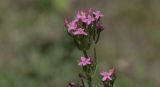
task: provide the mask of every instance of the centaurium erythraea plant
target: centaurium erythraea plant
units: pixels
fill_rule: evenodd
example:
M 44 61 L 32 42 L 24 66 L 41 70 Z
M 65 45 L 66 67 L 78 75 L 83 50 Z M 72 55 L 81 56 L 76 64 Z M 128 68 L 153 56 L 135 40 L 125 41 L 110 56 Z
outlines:
M 74 82 L 69 83 L 69 87 L 92 87 L 95 86 L 91 84 L 93 84 L 92 81 L 95 77 L 96 72 L 97 68 L 97 57 L 96 46 L 99 40 L 100 35 L 104 28 L 101 22 L 101 18 L 105 17 L 104 16 L 101 12 L 96 10 L 89 9 L 87 10 L 81 10 L 77 11 L 77 12 L 73 20 L 69 22 L 66 18 L 64 21 L 64 22 L 68 35 L 71 36 L 71 37 L 79 50 L 82 51 L 84 56 L 81 56 L 78 64 L 81 68 L 82 66 L 83 74 L 84 75 L 80 74 L 79 75 L 81 81 L 81 84 L 77 83 L 72 83 Z M 101 78 L 101 82 L 102 82 L 104 87 L 113 87 L 114 82 L 116 78 L 115 69 L 115 68 L 112 69 L 108 71 L 110 72 L 108 72 L 101 70 L 99 74 L 100 74 Z M 88 55 L 88 50 L 91 50 L 91 47 L 93 47 L 93 53 L 92 57 L 94 58 L 89 57 L 92 55 Z M 87 86 L 85 85 L 86 82 L 89 85 Z

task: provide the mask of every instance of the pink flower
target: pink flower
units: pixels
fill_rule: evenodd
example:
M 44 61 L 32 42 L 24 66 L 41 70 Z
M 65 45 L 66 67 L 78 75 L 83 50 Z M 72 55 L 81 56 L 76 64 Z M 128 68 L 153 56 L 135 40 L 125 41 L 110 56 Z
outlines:
M 85 29 L 79 28 L 77 28 L 76 31 L 73 32 L 73 35 L 89 35 L 83 30 Z
M 72 33 L 75 29 L 76 31 L 77 25 L 78 20 L 76 19 L 75 19 L 69 23 L 66 19 L 64 20 L 65 26 L 67 29 L 69 33 Z
M 100 11 L 96 11 L 92 13 L 94 14 L 96 19 L 98 20 L 100 18 L 104 16 Z
M 115 69 L 114 68 L 110 70 L 108 71 L 110 72 L 101 71 L 100 74 L 102 77 L 102 81 L 105 81 L 112 80 L 112 77 L 115 73 Z
M 80 28 L 79 29 L 77 25 L 78 19 L 75 19 L 69 23 L 66 19 L 64 20 L 65 26 L 70 34 L 75 35 L 89 35 L 83 30 L 85 29 Z
M 111 75 L 112 74 L 104 71 L 101 71 L 100 74 L 102 77 L 102 81 L 111 80 L 112 80 Z
M 66 27 L 69 34 L 77 36 L 75 35 L 84 35 L 84 36 L 88 35 L 86 31 L 87 28 L 88 30 L 88 27 L 86 26 L 93 24 L 97 27 L 95 28 L 101 31 L 104 29 L 102 25 L 100 23 L 99 25 L 97 21 L 94 20 L 96 20 L 103 16 L 100 11 L 94 11 L 90 9 L 86 11 L 81 10 L 83 11 L 78 11 L 76 15 L 75 19 L 70 22 L 69 23 L 66 19 L 64 20 L 65 26 Z M 84 24 L 85 22 L 85 26 Z
M 95 19 L 91 16 L 90 12 L 91 14 L 91 10 L 90 10 L 86 12 L 82 11 L 78 11 L 76 15 L 76 19 L 82 19 L 80 20 L 88 25 L 90 25 Z
M 84 22 L 88 25 L 90 25 L 95 19 L 90 15 L 88 15 L 86 19 L 83 20 L 83 22 Z
M 82 66 L 86 66 L 91 64 L 92 63 L 91 58 L 89 58 L 81 57 L 80 60 L 79 64 L 77 65 Z
M 86 13 L 83 11 L 78 11 L 76 15 L 76 19 L 81 19 L 83 21 L 86 17 Z
M 74 29 L 75 31 L 77 27 L 77 23 L 76 25 L 77 20 L 74 20 L 68 24 L 68 32 L 70 32 L 71 33 Z

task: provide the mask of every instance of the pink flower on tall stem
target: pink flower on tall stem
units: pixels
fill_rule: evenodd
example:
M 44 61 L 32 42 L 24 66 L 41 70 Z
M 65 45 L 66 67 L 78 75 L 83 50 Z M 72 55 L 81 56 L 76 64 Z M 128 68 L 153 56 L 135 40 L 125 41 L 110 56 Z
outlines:
M 86 66 L 92 64 L 92 62 L 91 58 L 89 58 L 81 57 L 80 60 L 79 64 L 77 65 L 82 66 Z

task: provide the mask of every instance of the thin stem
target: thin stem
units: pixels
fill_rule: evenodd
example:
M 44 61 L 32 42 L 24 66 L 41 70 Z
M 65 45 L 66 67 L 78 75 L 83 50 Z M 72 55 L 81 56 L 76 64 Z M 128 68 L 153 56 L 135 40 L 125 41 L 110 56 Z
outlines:
M 97 64 L 97 57 L 96 48 L 96 44 L 94 44 L 94 52 L 95 64 Z
M 93 39 L 95 42 L 96 38 L 96 31 L 94 29 L 93 35 Z
M 113 87 L 114 83 L 114 80 L 110 82 L 110 87 Z
M 113 84 L 110 83 L 110 87 L 113 87 Z
M 97 57 L 96 46 L 96 42 L 94 40 L 94 49 L 93 47 L 94 54 L 94 58 L 95 62 L 94 63 L 95 68 L 94 75 L 97 71 Z
M 92 87 L 92 78 L 90 76 L 88 79 L 88 86 L 91 87 Z
M 88 86 L 91 87 L 92 87 L 92 77 L 87 75 L 87 73 L 85 72 L 88 79 L 87 78 L 88 82 Z M 88 55 L 86 50 L 83 50 L 83 52 L 84 56 L 88 58 Z M 84 68 L 83 69 L 84 71 Z
M 88 51 L 84 50 L 83 51 L 84 56 L 88 58 L 87 52 Z
M 103 83 L 104 87 L 109 87 L 108 83 L 106 84 L 107 83 L 103 81 Z
M 100 35 L 100 33 L 98 33 L 98 35 L 96 39 L 95 43 L 98 43 Z
M 81 82 L 83 86 L 84 87 L 85 87 L 85 85 L 83 79 L 81 77 Z

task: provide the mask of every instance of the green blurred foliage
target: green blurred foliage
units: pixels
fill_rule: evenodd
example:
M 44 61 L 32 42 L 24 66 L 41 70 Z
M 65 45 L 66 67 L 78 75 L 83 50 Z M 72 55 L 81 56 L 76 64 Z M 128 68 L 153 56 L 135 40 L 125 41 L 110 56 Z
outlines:
M 99 65 L 99 69 L 108 69 L 112 66 L 115 66 L 117 68 L 118 78 L 116 82 L 115 87 L 160 87 L 160 80 L 159 76 L 160 70 L 160 24 L 159 26 L 160 18 L 160 10 L 159 0 L 100 0 L 102 1 L 96 0 L 1 0 L 0 3 L 0 87 L 66 87 L 68 82 L 78 80 L 77 72 L 82 72 L 80 68 L 77 65 L 78 58 L 81 54 L 74 45 L 71 38 L 68 36 L 64 27 L 63 20 L 65 17 L 69 19 L 73 18 L 74 14 L 77 9 L 90 8 L 101 10 L 105 16 L 102 22 L 105 28 L 101 36 L 100 42 L 97 47 L 98 51 Z M 95 87 L 101 87 L 100 79 L 97 75 L 97 79 L 94 80 Z

